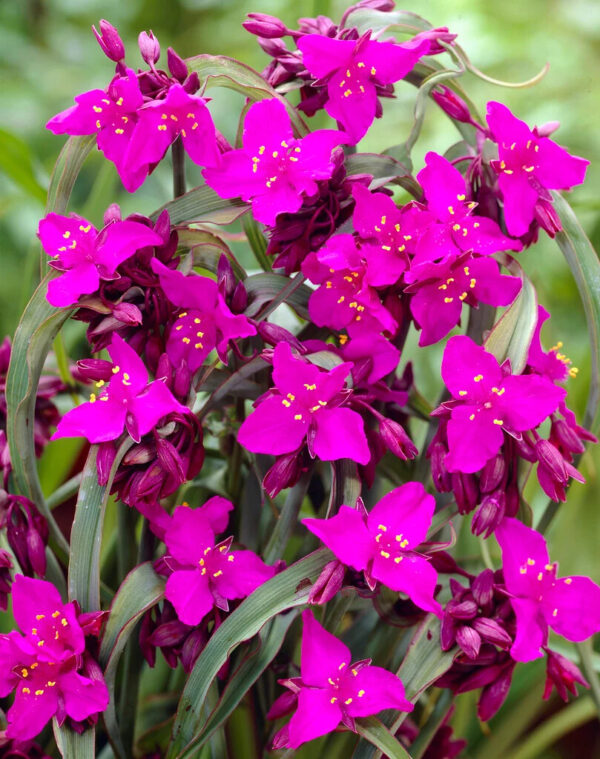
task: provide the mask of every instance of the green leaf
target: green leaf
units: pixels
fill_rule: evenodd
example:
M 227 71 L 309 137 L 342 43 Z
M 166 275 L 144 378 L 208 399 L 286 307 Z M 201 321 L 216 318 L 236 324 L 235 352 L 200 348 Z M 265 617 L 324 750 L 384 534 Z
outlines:
M 358 8 L 349 14 L 345 24 L 347 28 L 356 27 L 361 35 L 370 29 L 374 33 L 390 29 L 401 29 L 411 33 L 416 33 L 433 29 L 432 24 L 417 14 L 402 10 L 387 12 L 371 9 Z
M 257 223 L 251 214 L 246 214 L 242 220 L 242 225 L 249 245 L 259 265 L 264 271 L 269 272 L 272 268 L 271 264 L 272 260 L 266 255 L 267 242 Z
M 292 281 L 284 275 L 271 273 L 262 273 L 249 276 L 244 283 L 249 296 L 250 303 L 246 310 L 245 315 L 252 317 L 257 315 L 263 305 L 277 299 L 278 295 L 286 292 L 283 302 L 290 306 L 301 318 L 308 319 L 308 301 L 313 291 L 308 286 L 301 284 L 291 291 L 290 285 Z
M 31 151 L 26 142 L 19 137 L 3 129 L 0 129 L 0 168 L 9 178 L 29 195 L 43 205 L 46 201 L 46 191 L 37 180 L 34 169 Z
M 258 646 L 255 645 L 239 667 L 230 677 L 226 688 L 215 708 L 200 731 L 186 748 L 180 759 L 196 756 L 195 752 L 210 738 L 212 733 L 226 720 L 238 705 L 244 696 L 261 675 L 277 654 L 282 644 L 288 629 L 297 615 L 295 610 L 287 614 L 277 616 L 262 629 L 258 635 Z
M 149 562 L 138 566 L 128 574 L 118 590 L 111 605 L 110 614 L 100 648 L 99 661 L 104 670 L 105 679 L 110 695 L 109 705 L 103 717 L 115 756 L 121 759 L 128 759 L 129 754 L 122 744 L 119 732 L 115 701 L 115 683 L 118 664 L 122 653 L 139 619 L 164 597 L 164 579 L 158 576 Z
M 519 374 L 524 370 L 529 350 L 538 319 L 538 308 L 536 291 L 531 281 L 514 260 L 511 266 L 512 273 L 516 273 L 518 267 L 522 281 L 522 288 L 519 294 L 491 330 L 484 343 L 485 348 L 493 354 L 500 363 L 510 358 L 512 374 Z
M 176 225 L 193 222 L 209 222 L 221 225 L 228 225 L 248 210 L 249 206 L 239 199 L 221 199 L 208 185 L 201 185 L 193 189 L 160 207 L 150 218 L 155 221 L 163 210 L 168 210 L 171 224 Z
M 77 600 L 83 612 L 94 611 L 100 609 L 100 555 L 104 515 L 115 473 L 125 453 L 134 443 L 128 436 L 118 450 L 109 475 L 107 485 L 103 487 L 98 484 L 96 463 L 97 459 L 98 445 L 91 446 L 83 472 L 71 532 L 71 546 L 68 575 L 69 600 Z
M 231 264 L 234 272 L 238 279 L 243 280 L 248 276 L 222 238 L 210 230 L 182 227 L 178 229 L 179 246 L 191 249 L 194 267 L 202 267 L 216 274 L 219 260 L 221 255 L 225 255 Z
M 297 110 L 284 98 L 271 87 L 258 72 L 246 65 L 230 57 L 203 54 L 186 59 L 189 70 L 197 72 L 201 82 L 207 89 L 216 86 L 232 89 L 254 101 L 270 98 L 279 100 L 286 108 L 292 124 L 297 135 L 302 136 L 307 134 L 309 130 L 302 120 Z
M 87 728 L 84 733 L 79 734 L 65 725 L 59 728 L 55 717 L 52 721 L 54 735 L 57 746 L 63 759 L 94 759 L 96 754 L 95 749 L 95 727 Z
M 311 585 L 316 579 L 327 562 L 331 560 L 332 555 L 327 549 L 320 549 L 307 556 L 259 587 L 228 617 L 211 637 L 196 663 L 185 685 L 176 716 L 171 744 L 167 755 L 168 759 L 176 759 L 203 727 L 202 708 L 209 686 L 231 653 L 242 641 L 250 639 L 272 618 L 284 611 L 306 604 Z
M 558 233 L 555 238 L 570 267 L 578 288 L 587 320 L 590 341 L 591 361 L 591 384 L 583 424 L 594 432 L 598 432 L 599 424 L 600 386 L 599 382 L 600 368 L 600 264 L 597 254 L 567 201 L 559 193 L 553 192 L 554 204 L 562 223 L 563 231 Z
M 46 213 L 54 212 L 62 215 L 66 210 L 74 184 L 84 162 L 95 143 L 96 134 L 76 137 L 69 137 L 59 155 L 51 177 L 46 205 Z
M 395 183 L 401 185 L 415 198 L 420 199 L 422 195 L 422 190 L 411 174 L 412 168 L 412 162 L 408 153 L 403 146 L 398 146 L 397 155 L 392 148 L 384 154 L 358 153 L 349 155 L 346 159 L 346 170 L 348 175 L 357 174 L 369 174 L 373 176 L 372 187 L 378 187 L 390 183 Z
M 356 719 L 356 728 L 358 733 L 386 756 L 390 759 L 411 759 L 410 755 L 389 730 L 375 717 Z

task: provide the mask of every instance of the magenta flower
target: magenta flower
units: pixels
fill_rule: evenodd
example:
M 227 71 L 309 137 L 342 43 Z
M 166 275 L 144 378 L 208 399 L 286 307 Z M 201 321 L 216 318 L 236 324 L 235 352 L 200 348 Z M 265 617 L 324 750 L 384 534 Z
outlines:
M 548 351 L 544 351 L 541 344 L 540 335 L 543 323 L 551 317 L 548 311 L 542 306 L 538 306 L 538 319 L 536 327 L 530 346 L 527 361 L 528 366 L 538 373 L 554 381 L 564 381 L 569 377 L 576 377 L 579 369 L 571 366 L 572 362 L 566 355 L 561 352 L 564 343 L 559 342 Z
M 433 598 L 438 575 L 428 560 L 415 550 L 425 540 L 435 508 L 435 501 L 420 482 L 408 482 L 390 492 L 379 501 L 370 513 L 343 505 L 336 516 L 329 519 L 305 519 L 301 522 L 312 532 L 345 564 L 359 571 L 364 571 L 368 583 L 374 585 L 377 580 L 393 590 L 407 594 L 420 607 L 441 617 L 441 605 Z
M 368 283 L 376 288 L 395 284 L 409 265 L 410 256 L 415 254 L 417 243 L 423 231 L 434 221 L 434 217 L 419 206 L 410 204 L 399 210 L 390 197 L 382 193 L 374 193 L 358 184 L 352 189 L 356 204 L 353 216 L 353 224 L 361 239 L 360 252 L 366 262 Z
M 521 432 L 534 428 L 555 411 L 567 393 L 564 389 L 556 386 L 546 378 L 534 375 L 507 375 L 504 365 L 500 367 L 494 356 L 465 336 L 455 336 L 448 341 L 443 357 L 441 371 L 442 377 L 455 401 L 446 404 L 451 410 L 451 417 L 447 424 L 448 446 L 449 451 L 445 459 L 446 468 L 451 472 L 476 472 L 501 449 L 504 439 L 503 430 L 519 439 Z
M 468 253 L 455 258 L 450 256 L 439 263 L 426 262 L 413 267 L 405 276 L 405 280 L 412 284 L 406 291 L 415 293 L 411 299 L 410 306 L 413 317 L 422 330 L 418 345 L 425 346 L 438 342 L 455 326 L 460 322 L 463 302 L 474 308 L 481 302 L 497 306 L 505 306 L 512 302 L 521 288 L 521 278 L 500 274 L 498 264 L 493 258 L 485 257 L 475 258 Z
M 462 252 L 471 251 L 484 255 L 489 255 L 502 250 L 522 250 L 522 244 L 503 235 L 495 222 L 485 217 L 471 215 L 477 204 L 468 200 L 468 191 L 465 179 L 455 167 L 444 157 L 434 152 L 428 152 L 425 158 L 426 166 L 416 176 L 424 191 L 428 209 L 438 221 L 428 227 L 420 239 L 415 262 L 432 261 Z
M 252 452 L 278 455 L 295 451 L 306 441 L 311 456 L 327 461 L 348 458 L 365 465 L 370 457 L 363 421 L 358 413 L 342 405 L 347 395 L 345 381 L 352 367 L 351 363 L 343 363 L 328 371 L 324 371 L 302 359 L 294 356 L 288 343 L 280 342 L 275 348 L 273 356 L 273 380 L 275 385 L 242 424 L 238 433 L 238 442 Z
M 97 145 L 107 159 L 113 162 L 126 189 L 131 192 L 135 191 L 143 182 L 148 173 L 145 167 L 132 171 L 125 159 L 128 146 L 133 134 L 137 119 L 137 113 L 143 104 L 143 98 L 135 71 L 127 67 L 125 76 L 115 76 L 106 91 L 98 89 L 83 93 L 75 97 L 76 105 L 56 115 L 45 126 L 55 134 L 84 135 L 97 133 Z
M 207 277 L 191 274 L 187 276 L 176 270 L 170 269 L 155 258 L 151 264 L 154 272 L 159 275 L 161 287 L 172 304 L 181 308 L 170 330 L 166 349 L 173 366 L 177 368 L 184 360 L 191 372 L 195 372 L 202 364 L 207 355 L 216 347 L 222 361 L 226 361 L 228 340 L 255 335 L 256 331 L 245 316 L 233 314 L 227 306 L 223 297 L 220 293 L 216 282 Z
M 316 34 L 309 34 L 297 40 L 297 45 L 302 54 L 305 67 L 317 79 L 326 79 L 328 98 L 324 108 L 331 117 L 339 122 L 355 144 L 364 136 L 377 115 L 382 115 L 377 93 L 377 86 L 389 85 L 404 78 L 421 58 L 430 51 L 431 41 L 425 36 L 419 35 L 401 45 L 390 39 L 383 43 L 370 38 L 369 32 L 357 40 L 342 40 Z
M 302 205 L 304 196 L 315 195 L 318 191 L 317 180 L 330 179 L 336 166 L 331 158 L 332 149 L 348 141 L 346 135 L 334 130 L 318 130 L 301 139 L 294 139 L 291 123 L 285 107 L 280 101 L 272 99 L 260 101 L 250 107 L 245 117 L 242 149 L 229 151 L 221 156 L 221 165 L 217 168 L 207 168 L 202 172 L 206 182 L 222 198 L 240 197 L 245 201 L 251 201 L 254 217 L 260 222 L 273 226 L 279 213 L 298 211 Z
M 388 310 L 382 305 L 377 292 L 366 283 L 366 269 L 353 237 L 350 233 L 333 236 L 322 248 L 307 257 L 302 265 L 302 272 L 313 282 L 321 285 L 309 298 L 309 314 L 312 321 L 319 326 L 327 326 L 337 330 L 360 324 L 376 334 L 384 330 L 394 334 L 397 328 L 397 323 Z
M 568 640 L 576 642 L 582 641 L 600 631 L 600 587 L 587 577 L 579 576 L 557 578 L 558 564 L 550 563 L 546 542 L 542 535 L 515 519 L 506 518 L 496 530 L 495 534 L 502 550 L 503 568 L 506 586 L 517 620 L 517 630 L 515 639 L 510 651 L 512 658 L 518 661 L 529 661 L 543 655 L 540 649 L 548 643 L 548 627 Z
M 61 725 L 67 715 L 78 722 L 106 709 L 110 696 L 103 679 L 91 679 L 78 673 L 85 648 L 84 632 L 79 622 L 74 602 L 64 605 L 57 590 L 51 583 L 16 575 L 12 592 L 14 618 L 25 635 L 14 631 L 0 636 L 0 697 L 4 697 L 16 689 L 15 700 L 7 715 L 8 719 L 7 737 L 26 741 L 36 736 L 52 716 L 56 716 Z
M 151 166 L 161 160 L 169 146 L 180 136 L 184 147 L 192 161 L 203 166 L 216 166 L 219 162 L 219 153 L 217 145 L 215 128 L 204 98 L 188 94 L 182 85 L 175 83 L 170 86 L 164 99 L 147 102 L 138 112 L 138 120 L 132 133 L 125 159 L 129 171 L 148 174 Z
M 516 118 L 504 104 L 490 101 L 487 105 L 487 121 L 492 137 L 498 144 L 499 158 L 491 164 L 498 174 L 498 183 L 503 196 L 505 222 L 509 233 L 514 236 L 524 235 L 535 217 L 538 203 L 551 202 L 550 189 L 569 189 L 583 182 L 589 161 L 571 154 L 535 129 L 531 130 L 526 123 Z
M 83 436 L 91 443 L 99 443 L 118 439 L 125 427 L 131 437 L 137 442 L 155 426 L 161 418 L 172 412 L 189 413 L 189 409 L 175 399 L 163 381 L 159 380 L 148 383 L 148 373 L 143 361 L 116 333 L 108 350 L 114 365 L 112 370 L 113 376 L 107 385 L 101 379 L 97 384 L 99 395 L 92 394 L 89 402 L 83 403 L 70 411 L 62 418 L 52 439 Z
M 274 576 L 275 568 L 268 566 L 251 550 L 230 551 L 231 537 L 215 545 L 215 533 L 222 532 L 227 526 L 229 512 L 234 506 L 222 497 L 212 497 L 199 510 L 179 505 L 175 510 L 170 524 L 165 534 L 165 541 L 168 551 L 167 563 L 173 565 L 175 570 L 166 581 L 165 596 L 173 605 L 181 622 L 188 625 L 197 625 L 214 606 L 228 610 L 227 600 L 243 598 L 249 595 L 259 586 Z
M 117 267 L 141 248 L 163 244 L 162 237 L 145 225 L 131 220 L 119 221 L 109 224 L 100 232 L 87 220 L 75 214 L 66 217 L 51 212 L 39 223 L 38 234 L 45 252 L 53 259 L 49 265 L 62 273 L 61 277 L 49 281 L 47 299 L 54 307 L 67 307 L 75 304 L 81 295 L 97 292 L 101 280 L 118 279 Z
M 307 610 L 302 613 L 303 627 L 301 658 L 301 676 L 285 683 L 297 696 L 297 708 L 289 723 L 284 729 L 284 745 L 296 750 L 301 744 L 333 731 L 342 722 L 351 729 L 355 729 L 354 719 L 375 714 L 388 708 L 409 712 L 413 710 L 413 705 L 406 699 L 402 681 L 394 674 L 380 667 L 370 665 L 370 659 L 351 664 L 351 653 L 347 646 L 327 631 L 315 620 L 312 611 Z

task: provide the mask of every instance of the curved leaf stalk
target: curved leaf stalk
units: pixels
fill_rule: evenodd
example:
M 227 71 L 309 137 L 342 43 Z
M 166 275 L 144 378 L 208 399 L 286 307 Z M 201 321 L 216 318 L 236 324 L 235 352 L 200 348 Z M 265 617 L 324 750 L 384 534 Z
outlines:
M 452 48 L 463 64 L 465 69 L 479 78 L 488 83 L 506 88 L 521 89 L 531 87 L 539 83 L 545 77 L 551 65 L 547 62 L 537 74 L 529 79 L 521 82 L 508 82 L 491 77 L 480 71 L 470 60 L 466 53 L 460 45 L 453 43 Z
M 405 749 L 383 723 L 375 717 L 360 718 L 356 720 L 356 726 L 357 732 L 374 746 L 384 755 L 391 759 L 412 759 L 411 755 Z
M 575 644 L 578 651 L 583 672 L 590 685 L 591 695 L 595 703 L 599 721 L 600 719 L 600 680 L 597 672 L 595 668 L 593 659 L 594 653 L 592 638 Z

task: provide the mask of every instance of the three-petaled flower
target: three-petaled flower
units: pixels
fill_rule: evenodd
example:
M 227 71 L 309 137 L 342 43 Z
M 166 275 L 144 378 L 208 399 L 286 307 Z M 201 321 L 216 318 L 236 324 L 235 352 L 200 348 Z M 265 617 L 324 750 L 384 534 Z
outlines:
M 445 464 L 449 472 L 476 472 L 501 449 L 505 432 L 518 437 L 521 432 L 535 428 L 556 409 L 567 393 L 564 389 L 556 386 L 546 378 L 535 375 L 509 375 L 506 365 L 500 366 L 494 356 L 465 336 L 454 336 L 447 342 L 443 358 L 441 370 L 442 378 L 454 399 L 441 407 L 451 410 L 447 428 L 449 451 L 445 459 Z
M 360 508 L 356 509 L 343 505 L 335 516 L 329 519 L 304 519 L 302 523 L 312 532 L 345 564 L 359 571 L 364 570 L 367 581 L 372 587 L 378 581 L 395 591 L 406 593 L 419 607 L 441 616 L 441 605 L 433 598 L 437 580 L 437 573 L 426 558 L 414 550 L 425 540 L 435 508 L 435 501 L 420 482 L 408 482 L 383 497 L 369 513 Z
M 63 604 L 57 589 L 51 583 L 17 575 L 12 588 L 13 614 L 24 635 L 14 631 L 0 636 L 0 697 L 5 697 L 16 688 L 15 700 L 8 713 L 7 737 L 26 741 L 36 736 L 52 716 L 56 715 L 59 725 L 69 716 L 78 722 L 105 709 L 110 698 L 103 678 L 88 678 L 78 672 L 83 663 L 85 640 L 74 603 Z
M 278 746 L 288 746 L 293 749 L 308 741 L 331 732 L 342 722 L 351 729 L 355 729 L 354 718 L 375 714 L 388 707 L 410 713 L 414 706 L 406 699 L 402 681 L 394 674 L 380 667 L 370 665 L 370 659 L 351 664 L 351 653 L 347 646 L 326 630 L 316 621 L 311 611 L 307 610 L 302 614 L 303 626 L 301 657 L 301 677 L 282 682 L 297 695 L 297 708 L 288 725 L 283 728 L 284 738 L 278 742 Z
M 487 104 L 487 121 L 492 137 L 498 144 L 499 158 L 491 164 L 498 174 L 498 183 L 503 196 L 505 222 L 508 232 L 514 236 L 524 235 L 535 217 L 536 206 L 540 200 L 552 201 L 549 189 L 569 189 L 583 182 L 589 161 L 569 153 L 535 128 L 531 130 L 526 123 L 516 118 L 504 104 L 492 101 Z
M 175 399 L 163 381 L 158 380 L 148 383 L 148 372 L 142 360 L 136 353 L 119 335 L 115 334 L 108 351 L 114 363 L 112 378 L 107 385 L 102 379 L 96 383 L 98 394 L 92 393 L 90 400 L 67 412 L 61 420 L 52 438 L 84 436 L 91 443 L 100 443 L 117 439 L 126 427 L 130 436 L 137 442 L 154 427 L 161 418 L 172 412 L 188 414 L 190 410 Z
M 529 661 L 543 655 L 541 648 L 547 644 L 549 627 L 569 641 L 580 642 L 600 631 L 600 587 L 589 578 L 584 576 L 557 578 L 557 563 L 550 563 L 546 542 L 541 534 L 513 518 L 505 518 L 495 532 L 496 537 L 501 548 L 505 583 L 517 620 L 517 633 L 510 651 L 512 658 L 518 661 Z
M 45 251 L 51 257 L 50 266 L 63 274 L 48 283 L 47 299 L 54 307 L 67 307 L 75 304 L 81 295 L 93 293 L 98 290 L 101 280 L 118 279 L 117 267 L 138 250 L 147 246 L 162 245 L 164 241 L 157 233 L 145 225 L 131 220 L 117 221 L 110 223 L 100 232 L 86 219 L 75 214 L 68 216 L 50 213 L 39 222 L 38 235 Z
M 293 355 L 289 343 L 279 342 L 275 348 L 273 356 L 273 379 L 275 386 L 257 406 L 242 424 L 238 433 L 238 442 L 252 452 L 278 455 L 295 451 L 306 441 L 310 455 L 326 461 L 348 458 L 362 464 L 369 462 L 370 454 L 361 416 L 350 408 L 341 407 L 347 394 L 345 381 L 352 367 L 351 363 L 339 364 L 329 371 L 323 371 L 313 364 Z
M 317 180 L 330 179 L 336 166 L 331 159 L 332 150 L 348 140 L 344 133 L 334 130 L 317 130 L 300 139 L 294 138 L 290 119 L 285 107 L 279 100 L 262 100 L 251 106 L 245 117 L 243 136 L 243 148 L 223 153 L 219 168 L 207 168 L 202 172 L 206 182 L 221 197 L 227 198 L 240 197 L 245 201 L 251 201 L 253 214 L 256 220 L 268 225 L 274 225 L 277 214 L 284 212 L 295 212 L 300 209 L 304 196 L 316 195 L 318 189 Z
M 228 520 L 228 513 L 234 505 L 222 497 L 217 496 L 210 499 L 199 510 L 183 505 L 176 508 L 164 538 L 168 552 L 167 563 L 175 569 L 166 582 L 165 597 L 172 603 L 179 618 L 184 624 L 197 625 L 214 606 L 228 610 L 228 600 L 244 598 L 274 575 L 276 569 L 265 564 L 256 554 L 248 550 L 230 551 L 232 537 L 215 544 L 215 534 L 225 530 Z

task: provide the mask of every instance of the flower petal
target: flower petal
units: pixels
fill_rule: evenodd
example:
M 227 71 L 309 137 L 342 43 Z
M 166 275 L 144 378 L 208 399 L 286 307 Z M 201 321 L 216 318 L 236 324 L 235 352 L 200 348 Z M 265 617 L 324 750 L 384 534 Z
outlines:
M 76 721 L 81 721 L 86 719 L 90 716 L 104 711 L 108 705 L 109 697 L 107 686 L 103 680 L 93 680 L 83 676 L 74 671 L 61 675 L 59 683 L 60 689 L 64 698 L 66 711 L 69 716 Z
M 600 587 L 589 578 L 584 576 L 574 576 L 557 580 L 556 585 L 544 597 L 543 611 L 547 622 L 554 631 L 571 641 L 578 642 L 585 640 L 600 631 Z
M 316 457 L 323 461 L 331 461 L 344 458 L 348 458 L 361 464 L 367 464 L 370 458 L 370 453 L 365 432 L 363 419 L 358 413 L 348 408 L 323 408 L 312 416 L 316 429 L 313 447 Z
M 336 515 L 328 519 L 305 519 L 301 522 L 314 534 L 345 564 L 359 571 L 365 569 L 374 551 L 374 541 L 366 527 L 364 518 L 357 510 L 346 505 L 342 505 Z
M 355 677 L 349 682 L 351 678 L 347 677 L 345 683 L 345 692 L 350 684 L 356 693 L 351 704 L 345 704 L 345 710 L 351 717 L 361 717 L 376 714 L 384 709 L 395 709 L 406 712 L 411 712 L 414 707 L 406 698 L 403 684 L 399 677 L 385 669 L 375 666 L 367 666 L 360 669 Z
M 396 488 L 379 500 L 367 517 L 367 525 L 371 534 L 375 535 L 380 531 L 378 525 L 383 524 L 392 535 L 400 534 L 409 541 L 408 547 L 415 548 L 426 539 L 427 533 L 430 527 L 435 507 L 435 498 L 426 492 L 422 482 L 408 482 Z
M 308 426 L 308 422 L 304 415 L 299 414 L 297 409 L 283 405 L 281 396 L 265 398 L 243 422 L 238 432 L 238 442 L 247 449 L 255 453 L 268 453 L 276 455 L 287 453 L 297 450 L 304 440 Z M 297 420 L 295 416 L 303 416 Z
M 185 624 L 193 626 L 198 625 L 214 606 L 214 598 L 210 591 L 206 575 L 202 575 L 200 569 L 196 570 L 176 570 L 168 579 L 165 587 L 165 598 L 172 603 L 179 619 Z
M 312 611 L 306 609 L 302 614 L 303 628 L 301 654 L 301 677 L 304 684 L 313 687 L 326 687 L 330 686 L 329 679 L 338 677 L 351 662 L 351 656 L 349 648 L 337 638 L 322 627 L 315 619 Z
M 213 548 L 215 541 L 215 536 L 210 522 L 202 508 L 198 509 L 193 509 L 187 506 L 177 506 L 171 518 L 169 527 L 166 531 L 164 540 L 169 553 L 181 564 L 195 567 L 203 557 L 206 548 Z
M 298 695 L 297 708 L 288 725 L 289 735 L 289 747 L 295 749 L 306 742 L 330 732 L 337 727 L 342 717 L 342 711 L 336 702 L 331 703 L 330 691 L 323 689 L 316 689 L 302 688 Z

